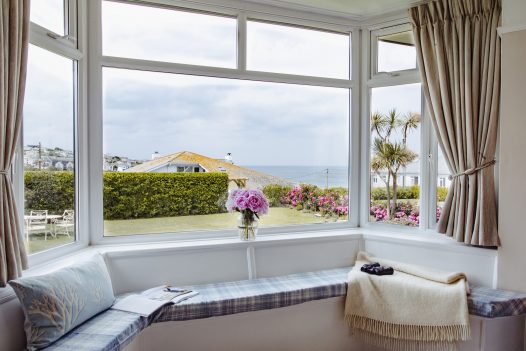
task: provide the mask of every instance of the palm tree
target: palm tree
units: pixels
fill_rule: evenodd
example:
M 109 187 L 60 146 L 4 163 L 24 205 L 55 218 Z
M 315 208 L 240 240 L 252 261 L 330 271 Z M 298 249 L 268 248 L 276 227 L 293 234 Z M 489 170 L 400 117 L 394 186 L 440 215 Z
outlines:
M 407 137 L 410 131 L 418 129 L 421 119 L 421 117 L 419 113 L 412 112 L 408 112 L 403 118 L 397 121 L 397 125 L 401 128 L 402 132 L 402 142 L 404 146 L 407 146 Z M 404 179 L 403 186 L 405 186 L 405 177 Z
M 388 171 L 385 180 L 382 176 L 380 172 L 383 170 L 389 170 L 388 156 L 384 145 L 384 141 L 378 137 L 374 139 L 373 148 L 374 155 L 371 160 L 371 168 L 384 183 L 386 187 L 386 198 L 387 204 L 391 204 L 390 181 L 391 172 Z M 391 218 L 390 214 L 391 212 L 390 206 L 386 206 L 387 214 L 388 218 Z
M 376 112 L 371 117 L 371 132 L 376 132 L 377 136 L 374 140 L 372 149 L 373 155 L 371 162 L 371 169 L 383 180 L 386 185 L 387 205 L 387 214 L 391 220 L 397 204 L 397 195 L 398 181 L 397 176 L 400 168 L 404 168 L 417 158 L 417 154 L 407 148 L 407 136 L 410 131 L 417 128 L 420 121 L 420 115 L 415 113 L 408 114 L 402 120 L 395 109 L 391 109 L 386 116 Z M 398 128 L 402 128 L 402 142 L 398 142 L 391 140 L 392 133 Z M 387 179 L 384 180 L 380 175 L 381 170 L 387 170 Z M 392 197 L 391 194 L 391 178 L 392 180 Z
M 421 115 L 418 113 L 413 112 L 409 112 L 402 119 L 397 122 L 398 126 L 402 128 L 402 142 L 405 147 L 407 144 L 407 137 L 408 133 L 412 130 L 416 130 L 418 127 L 420 123 L 421 119 Z

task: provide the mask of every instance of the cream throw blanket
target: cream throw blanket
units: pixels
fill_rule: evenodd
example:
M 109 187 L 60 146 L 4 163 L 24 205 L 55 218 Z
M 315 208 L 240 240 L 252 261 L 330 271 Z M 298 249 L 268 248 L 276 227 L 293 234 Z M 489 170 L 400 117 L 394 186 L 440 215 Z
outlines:
M 348 275 L 348 287 L 345 310 L 345 319 L 350 326 L 367 332 L 395 339 L 426 341 L 449 341 L 466 340 L 470 338 L 469 315 L 467 301 L 468 286 L 466 280 L 466 276 L 462 273 L 450 273 L 429 268 L 421 267 L 373 257 L 369 257 L 366 253 L 360 252 L 354 267 Z M 371 262 L 378 262 L 382 265 L 394 267 L 394 275 L 380 276 L 371 275 L 360 271 L 361 265 Z

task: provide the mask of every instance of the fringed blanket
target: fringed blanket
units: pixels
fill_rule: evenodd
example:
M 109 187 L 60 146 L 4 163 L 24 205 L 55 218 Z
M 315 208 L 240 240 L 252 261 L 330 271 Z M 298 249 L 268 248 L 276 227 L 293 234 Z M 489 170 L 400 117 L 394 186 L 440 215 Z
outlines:
M 366 253 L 360 252 L 355 265 L 348 276 L 348 287 L 345 310 L 346 322 L 352 327 L 371 334 L 400 340 L 430 341 L 434 342 L 466 340 L 470 338 L 469 315 L 467 301 L 468 288 L 465 275 L 461 273 L 449 273 L 429 268 L 421 267 L 373 257 L 368 257 Z M 380 276 L 371 275 L 360 271 L 361 265 L 371 262 L 378 262 L 382 265 L 394 267 L 394 275 Z

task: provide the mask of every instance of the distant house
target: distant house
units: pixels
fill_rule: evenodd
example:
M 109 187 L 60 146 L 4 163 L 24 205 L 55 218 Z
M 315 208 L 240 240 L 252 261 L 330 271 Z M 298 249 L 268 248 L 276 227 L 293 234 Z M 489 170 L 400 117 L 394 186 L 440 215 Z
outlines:
M 110 155 L 105 153 L 103 164 L 103 170 L 113 172 L 122 172 L 136 165 L 141 163 L 142 161 L 130 159 L 127 157 Z
M 51 170 L 63 170 L 72 171 L 74 168 L 74 155 L 72 151 L 60 149 L 61 148 L 48 148 L 44 147 L 40 145 L 29 145 L 24 148 L 24 165 L 30 169 Z
M 420 185 L 421 181 L 420 162 L 418 160 L 411 163 L 406 167 L 399 170 L 397 178 L 398 182 L 398 186 L 404 187 L 407 186 Z M 437 173 L 437 187 L 449 187 L 451 180 L 448 178 L 450 173 L 445 163 L 446 162 L 439 158 Z M 371 188 L 385 187 L 385 181 L 387 178 L 387 171 L 380 171 L 379 175 L 371 171 Z
M 212 158 L 188 151 L 183 151 L 163 156 L 161 156 L 156 153 L 152 154 L 152 160 L 143 163 L 125 170 L 125 172 L 151 172 L 168 173 L 172 172 L 185 173 L 224 172 L 228 174 L 230 182 L 230 187 L 238 187 L 261 188 L 269 184 L 292 185 L 292 182 L 285 179 L 233 164 L 231 155 L 229 154 L 223 159 Z

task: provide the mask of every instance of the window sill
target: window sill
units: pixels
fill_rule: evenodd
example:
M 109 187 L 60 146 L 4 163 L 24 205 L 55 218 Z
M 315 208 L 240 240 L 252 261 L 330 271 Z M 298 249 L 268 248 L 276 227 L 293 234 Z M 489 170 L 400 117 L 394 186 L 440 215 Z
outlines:
M 361 228 L 360 232 L 363 236 L 364 240 L 368 240 L 386 242 L 390 243 L 416 246 L 430 248 L 435 248 L 440 247 L 441 250 L 454 251 L 454 252 L 474 254 L 489 257 L 497 257 L 497 249 L 470 246 L 456 241 L 445 235 L 439 234 L 432 230 L 422 231 L 424 230 L 409 230 L 405 231 L 399 228 L 392 231 L 387 230 L 384 226 L 381 228 L 370 228 L 372 227 Z

